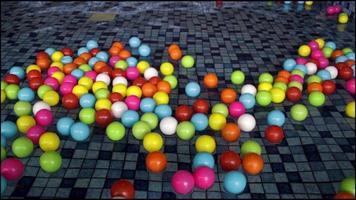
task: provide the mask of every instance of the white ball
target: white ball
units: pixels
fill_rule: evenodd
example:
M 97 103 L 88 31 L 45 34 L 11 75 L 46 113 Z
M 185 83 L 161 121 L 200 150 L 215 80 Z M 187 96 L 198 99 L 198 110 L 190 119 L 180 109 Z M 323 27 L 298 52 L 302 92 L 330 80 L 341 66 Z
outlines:
M 112 83 L 113 86 L 119 84 L 123 84 L 127 86 L 128 84 L 128 82 L 126 78 L 121 76 L 117 76 L 119 77 L 115 77 Z
M 101 73 L 97 75 L 96 80 L 97 81 L 101 81 L 105 82 L 106 85 L 110 85 L 111 80 L 110 76 L 106 73 Z
M 121 118 L 121 117 L 124 112 L 128 110 L 128 109 L 127 105 L 123 102 L 122 101 L 118 101 L 113 104 L 112 103 L 111 110 L 111 111 L 114 117 L 118 119 Z
M 248 84 L 244 85 L 241 89 L 241 94 L 243 94 L 248 93 L 253 95 L 254 96 L 256 95 L 257 91 L 256 87 L 254 85 L 250 84 Z
M 256 125 L 256 121 L 254 117 L 250 114 L 245 114 L 241 115 L 238 119 L 237 124 L 238 122 L 238 127 L 243 131 L 248 132 L 252 131 L 255 127 Z
M 324 69 L 328 71 L 329 71 L 331 76 L 331 79 L 335 79 L 337 77 L 338 73 L 338 71 L 336 67 L 332 66 L 329 66 Z
M 40 101 L 36 102 L 33 106 L 32 110 L 34 115 L 36 115 L 37 112 L 43 109 L 47 109 L 47 110 L 51 111 L 51 109 L 50 105 L 43 101 Z
M 168 116 L 169 117 L 164 117 L 160 122 L 160 129 L 163 134 L 168 135 L 173 135 L 176 131 L 176 130 L 178 123 L 176 119 L 174 117 Z
M 312 75 L 316 73 L 317 71 L 317 65 L 315 63 L 309 62 L 304 65 L 307 67 L 307 73 L 308 75 Z
M 144 77 L 147 81 L 148 80 L 153 77 L 158 76 L 158 71 L 154 68 L 152 67 L 147 68 L 144 72 Z

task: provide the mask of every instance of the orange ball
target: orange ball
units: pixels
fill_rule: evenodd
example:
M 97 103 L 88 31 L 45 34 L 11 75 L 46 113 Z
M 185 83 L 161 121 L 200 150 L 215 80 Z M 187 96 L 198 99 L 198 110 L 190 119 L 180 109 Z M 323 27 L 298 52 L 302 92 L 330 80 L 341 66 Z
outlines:
M 178 45 L 174 43 L 170 45 L 168 49 L 168 53 L 171 54 L 172 51 L 175 50 L 181 50 L 179 46 L 180 45 Z
M 107 66 L 107 63 L 106 63 L 102 61 L 97 61 L 94 65 L 94 71 L 98 72 L 97 73 L 101 71 L 103 67 Z
M 42 70 L 47 69 L 49 68 L 51 61 L 50 63 L 50 59 L 46 58 L 41 58 L 36 60 L 36 65 L 38 65 Z
M 353 60 L 348 60 L 344 63 L 349 67 L 352 67 L 352 65 L 355 65 L 355 61 Z
M 152 97 L 157 91 L 157 87 L 153 84 L 149 82 L 147 82 L 143 84 L 142 89 L 142 93 L 144 97 Z
M 248 154 L 243 155 L 242 166 L 245 172 L 251 175 L 256 175 L 260 173 L 263 170 L 264 166 L 264 162 L 261 156 L 255 153 L 248 153 Z
M 170 53 L 169 55 L 171 59 L 176 61 L 179 60 L 182 56 L 182 51 L 178 49 L 173 49 Z
M 351 193 L 345 192 L 341 192 L 337 193 L 334 197 L 334 199 L 355 199 L 355 198 Z
M 171 92 L 171 88 L 169 82 L 164 80 L 162 80 L 157 83 L 157 87 L 158 91 L 160 91 L 164 92 L 168 94 Z
M 121 42 L 117 41 L 115 41 L 112 43 L 112 47 L 116 47 L 120 49 L 118 50 L 122 50 L 124 47 L 124 46 Z
M 119 47 L 114 46 L 110 48 L 109 51 L 108 51 L 111 56 L 115 55 L 119 55 L 119 54 L 121 50 Z
M 119 53 L 119 57 L 123 58 L 121 59 L 126 59 L 130 57 L 131 57 L 131 55 L 130 51 L 129 51 L 125 49 L 121 50 Z
M 334 60 L 338 57 L 344 55 L 344 54 L 342 50 L 337 50 L 333 51 L 333 53 L 331 54 L 331 58 Z
M 291 75 L 290 72 L 289 72 L 286 70 L 280 70 L 278 73 L 277 77 L 285 77 L 283 78 L 289 79 Z
M 238 140 L 240 136 L 240 130 L 236 123 L 227 123 L 223 128 L 221 131 L 222 136 L 224 140 L 230 142 L 234 142 Z
M 88 52 L 85 52 L 81 54 L 78 56 L 84 59 L 87 64 L 89 60 L 92 56 L 93 55 Z
M 310 94 L 312 92 L 317 91 L 322 92 L 323 90 L 322 84 L 314 82 L 309 84 L 308 83 L 307 90 L 308 94 Z
M 229 104 L 235 101 L 237 97 L 237 94 L 235 90 L 231 88 L 227 88 L 223 89 L 220 95 L 220 98 L 223 103 L 228 104 Z
M 79 66 L 78 65 L 74 63 L 67 63 L 69 64 L 65 64 L 63 67 L 63 71 L 65 74 L 69 74 L 75 69 Z
M 289 79 L 283 76 L 277 76 L 274 81 L 275 82 L 282 82 L 286 84 L 290 83 L 289 82 Z
M 74 59 L 73 63 L 77 64 L 79 66 L 82 64 L 86 64 L 87 63 L 84 58 L 80 57 L 78 57 Z
M 157 151 L 153 152 L 151 152 L 147 155 L 145 160 L 146 166 L 151 172 L 153 172 L 157 173 L 161 172 L 166 168 L 167 164 L 167 159 L 164 153 Z
M 208 73 L 204 76 L 204 80 L 203 81 L 206 88 L 217 88 L 218 82 L 218 78 L 215 73 Z

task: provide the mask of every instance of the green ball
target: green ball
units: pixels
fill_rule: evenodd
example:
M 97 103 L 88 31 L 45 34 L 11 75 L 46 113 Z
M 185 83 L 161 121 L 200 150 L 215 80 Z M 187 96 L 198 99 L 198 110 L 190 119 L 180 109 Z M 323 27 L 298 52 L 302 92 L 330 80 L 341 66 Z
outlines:
M 353 195 L 354 197 L 355 195 L 355 178 L 353 177 L 348 177 L 344 179 L 343 180 L 340 185 L 340 191 L 343 192 L 347 192 Z
M 243 72 L 239 70 L 235 70 L 231 75 L 231 81 L 234 85 L 235 84 L 239 85 L 244 83 L 245 77 L 244 73 Z
M 305 75 L 305 73 L 304 72 L 298 69 L 294 69 L 293 71 L 292 69 L 291 75 L 298 75 L 302 77 L 303 79 Z
M 353 52 L 352 48 L 348 47 L 344 48 L 342 50 L 344 54 L 351 53 Z
M 47 151 L 49 152 L 44 152 L 40 157 L 40 165 L 42 170 L 48 173 L 53 173 L 57 171 L 61 168 L 62 163 L 62 159 L 60 154 L 58 152 L 52 151 Z
M 193 137 L 195 133 L 195 129 L 194 125 L 190 122 L 189 121 L 185 121 L 180 123 L 179 123 L 177 127 L 177 134 L 180 139 L 185 140 L 189 140 Z
M 10 84 L 8 85 L 7 85 L 5 89 L 6 97 L 11 100 L 16 100 L 17 98 L 18 91 L 20 90 L 19 86 L 15 84 Z
M 3 147 L 1 147 L 1 161 L 3 161 L 6 157 L 7 156 L 6 149 Z
M 270 105 L 272 101 L 272 96 L 270 92 L 268 91 L 258 91 L 256 95 L 256 101 L 258 105 L 266 107 L 264 106 L 266 106 Z
M 95 92 L 95 96 L 97 99 L 101 99 L 102 98 L 107 99 L 109 97 L 110 93 L 110 92 L 109 90 L 105 88 L 102 88 L 100 89 Z
M 79 113 L 79 117 L 80 121 L 88 125 L 93 124 L 95 121 L 95 116 L 96 114 L 95 109 L 91 108 L 83 108 Z
M 85 72 L 90 71 L 93 69 L 87 64 L 82 64 L 79 66 L 79 70 L 80 69 Z
M 26 137 L 23 136 L 18 138 L 12 143 L 12 151 L 15 156 L 19 158 L 24 158 L 29 156 L 33 151 L 34 146 L 31 140 Z
M 181 63 L 184 68 L 192 68 L 194 66 L 195 62 L 194 58 L 193 57 L 189 55 L 186 55 L 182 58 Z
M 330 58 L 333 52 L 333 49 L 329 47 L 324 47 L 322 50 L 323 53 L 326 58 Z
M 297 81 L 291 81 L 290 83 L 289 81 L 288 88 L 292 87 L 296 87 L 301 91 L 303 91 L 303 84 Z
M 106 129 L 106 134 L 109 139 L 113 141 L 118 141 L 122 139 L 125 135 L 125 128 L 120 122 L 114 121 L 109 124 Z
M 171 89 L 175 89 L 177 86 L 178 82 L 177 78 L 173 75 L 167 75 L 169 76 L 165 76 L 163 80 L 167 81 L 170 85 L 171 87 Z
M 119 60 L 119 61 L 115 63 L 115 68 L 119 68 L 123 70 L 126 70 L 128 66 L 127 62 L 124 60 Z
M 134 124 L 132 129 L 132 133 L 135 138 L 139 140 L 143 140 L 144 136 L 151 131 L 151 128 L 147 122 L 141 121 L 139 121 Z
M 42 85 L 38 88 L 37 93 L 38 97 L 41 99 L 43 99 L 45 93 L 49 91 L 53 90 L 53 88 L 47 85 Z
M 322 92 L 316 91 L 312 92 L 311 92 L 308 97 L 308 100 L 310 104 L 316 107 L 322 106 L 325 102 L 325 96 Z
M 212 113 L 218 113 L 222 114 L 225 118 L 227 117 L 229 113 L 228 108 L 225 104 L 221 103 L 219 103 L 215 104 L 212 108 L 211 114 Z
M 5 81 L 1 81 L 1 90 L 5 90 L 5 89 L 8 85 Z
M 312 75 L 310 76 L 309 76 L 307 80 L 307 84 L 313 83 L 313 82 L 317 83 L 321 83 L 322 81 L 320 77 L 316 75 Z
M 287 84 L 286 84 L 282 82 L 275 82 L 273 85 L 274 88 L 278 88 L 284 91 L 288 90 L 287 89 Z
M 265 82 L 272 83 L 273 83 L 273 77 L 270 73 L 264 72 L 266 73 L 262 73 L 259 77 L 259 83 Z
M 17 116 L 19 116 L 30 115 L 32 110 L 32 107 L 30 103 L 25 101 L 17 101 L 14 106 L 14 111 Z
M 147 112 L 149 113 L 146 113 L 142 115 L 140 120 L 145 122 L 150 126 L 151 130 L 155 129 L 157 127 L 158 123 L 158 119 L 157 115 L 151 112 Z
M 294 119 L 296 121 L 301 121 L 305 120 L 308 115 L 308 111 L 306 107 L 304 105 L 300 104 L 296 104 L 291 107 L 291 113 L 292 119 Z
M 261 155 L 262 150 L 260 145 L 256 142 L 252 140 L 247 140 L 247 141 L 243 143 L 241 147 L 240 154 L 243 157 L 245 154 L 250 153 L 255 153 L 259 155 Z

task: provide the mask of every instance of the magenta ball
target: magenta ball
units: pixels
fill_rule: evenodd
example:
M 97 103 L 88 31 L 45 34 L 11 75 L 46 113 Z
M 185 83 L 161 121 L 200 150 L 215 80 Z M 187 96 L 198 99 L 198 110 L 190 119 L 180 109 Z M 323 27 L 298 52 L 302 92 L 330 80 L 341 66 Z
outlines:
M 129 110 L 135 110 L 135 111 L 139 109 L 140 105 L 140 100 L 137 96 L 133 95 L 126 97 L 125 102 Z
M 85 71 L 85 76 L 86 76 L 92 79 L 93 80 L 95 80 L 97 75 L 98 74 L 94 71 L 87 71 L 86 73 Z
M 63 83 L 60 87 L 59 90 L 62 96 L 66 95 L 73 92 L 72 91 L 72 90 L 75 86 L 75 84 L 66 82 L 67 83 Z
M 315 41 L 313 40 L 309 42 L 308 45 L 312 50 L 318 50 L 319 48 L 319 44 Z
M 57 67 L 50 67 L 47 72 L 48 77 L 51 77 L 53 73 L 58 72 L 56 71 L 60 71 L 61 70 Z
M 308 61 L 307 59 L 301 57 L 297 57 L 299 58 L 296 58 L 296 63 L 302 65 L 306 64 Z
M 64 76 L 62 83 L 63 84 L 64 83 L 68 83 L 77 84 L 77 80 L 75 76 L 69 74 L 69 75 Z
M 197 168 L 196 168 L 193 174 L 195 183 L 195 186 L 201 189 L 207 189 L 214 185 L 215 179 L 215 174 L 213 169 L 209 167 L 205 166 L 201 166 Z
M 33 143 L 33 144 L 37 144 L 39 143 L 39 139 L 41 135 L 45 132 L 45 130 L 42 126 L 38 125 L 34 125 L 36 126 L 31 127 L 28 131 L 26 135 Z
M 290 76 L 289 81 L 298 81 L 298 82 L 303 84 L 304 82 L 303 76 L 302 78 L 300 75 L 296 74 L 292 75 L 291 74 L 291 78 Z
M 117 55 L 113 55 L 111 58 L 110 56 L 109 63 L 113 68 L 115 66 L 116 62 L 118 62 L 120 59 L 121 58 Z
M 7 180 L 14 180 L 19 179 L 22 175 L 24 171 L 24 166 L 22 162 L 18 159 L 14 158 L 10 158 L 3 160 L 1 163 L 1 175 Z
M 184 170 L 178 170 L 173 176 L 171 180 L 171 183 L 172 187 L 176 193 L 185 195 L 191 193 L 193 189 L 195 184 L 193 175 L 188 171 Z
M 313 59 L 314 59 L 318 60 L 323 57 L 324 57 L 323 52 L 318 49 L 313 51 L 312 50 L 311 57 Z
M 332 15 L 336 14 L 335 9 L 335 7 L 333 6 L 328 6 L 326 10 L 326 11 L 328 15 Z
M 339 5 L 334 5 L 335 14 L 339 14 L 342 10 L 341 6 Z
M 58 90 L 59 86 L 59 82 L 57 81 L 58 80 L 52 77 L 47 77 L 44 82 L 44 84 L 49 86 L 53 88 L 54 90 Z
M 324 69 L 328 66 L 329 66 L 329 60 L 327 58 L 323 57 L 322 57 L 318 59 L 319 63 L 319 68 Z
M 35 117 L 37 124 L 41 125 L 42 126 L 49 126 L 53 121 L 53 116 L 52 112 L 46 109 L 41 109 L 43 110 L 38 111 L 35 116 Z
M 232 103 L 229 106 L 229 112 L 232 117 L 238 117 L 245 113 L 246 111 L 246 110 L 243 104 L 239 102 L 236 101 Z
M 138 78 L 139 76 L 139 72 L 137 68 L 135 67 L 129 67 L 128 69 L 127 67 L 126 74 L 127 79 L 132 80 L 134 80 Z
M 350 94 L 354 95 L 355 93 L 355 78 L 351 79 L 346 82 L 346 89 Z

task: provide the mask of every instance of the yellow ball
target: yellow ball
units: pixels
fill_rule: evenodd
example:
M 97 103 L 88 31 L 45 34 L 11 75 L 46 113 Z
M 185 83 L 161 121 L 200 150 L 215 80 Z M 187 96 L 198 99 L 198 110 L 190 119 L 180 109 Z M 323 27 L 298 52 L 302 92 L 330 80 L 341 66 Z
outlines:
M 6 94 L 4 90 L 1 90 L 1 103 L 5 102 L 6 98 Z
M 162 147 L 164 142 L 163 143 L 163 139 L 161 135 L 157 133 L 152 132 L 145 134 L 145 135 L 143 139 L 143 145 L 145 150 L 149 152 L 159 151 Z
M 96 91 L 103 88 L 107 89 L 108 87 L 105 82 L 101 81 L 97 81 L 93 83 L 92 88 L 93 93 L 96 93 Z
M 90 78 L 86 76 L 84 76 L 80 78 L 78 82 L 78 85 L 82 85 L 83 86 L 87 89 L 90 90 L 92 88 L 93 84 L 93 80 Z
M 168 75 L 172 75 L 174 71 L 174 66 L 169 62 L 163 62 L 160 66 L 160 71 L 163 75 L 168 76 Z
M 169 97 L 167 93 L 160 91 L 159 91 L 155 93 L 153 97 L 153 98 L 155 101 L 157 105 L 166 104 L 170 103 L 169 102 Z
M 346 115 L 351 118 L 355 118 L 355 101 L 351 101 L 353 102 L 348 103 L 345 108 Z
M 312 6 L 313 5 L 313 1 L 305 1 L 305 4 L 308 6 Z
M 55 72 L 52 74 L 52 77 L 56 79 L 60 84 L 62 84 L 65 74 L 63 72 L 59 71 Z
M 201 137 L 200 135 L 196 141 L 195 146 L 197 152 L 203 152 L 212 153 L 214 152 L 216 148 L 216 144 L 215 140 L 212 136 L 206 135 L 202 135 Z
M 213 130 L 217 131 L 221 130 L 225 125 L 226 123 L 226 119 L 223 114 L 218 113 L 214 113 L 210 115 L 208 123 L 209 123 L 209 127 Z
M 60 144 L 60 139 L 56 133 L 52 132 L 45 132 L 40 136 L 39 143 L 40 148 L 45 152 L 51 151 L 55 151 L 59 148 Z
M 317 38 L 316 40 L 315 38 L 315 42 L 317 42 L 319 46 L 320 50 L 321 49 L 323 48 L 325 44 L 325 40 L 321 38 Z
M 59 94 L 55 91 L 52 90 L 48 91 L 44 94 L 43 99 L 43 101 L 47 103 L 48 105 L 53 106 L 57 105 L 59 102 L 59 98 L 60 100 Z
M 60 62 L 62 58 L 64 55 L 61 51 L 55 51 L 51 56 L 52 61 L 56 62 Z
M 284 101 L 285 97 L 285 91 L 281 90 L 283 89 L 277 88 L 272 88 L 270 91 L 272 98 L 272 102 L 275 103 L 282 103 Z
M 347 14 L 345 13 L 340 13 L 338 17 L 338 22 L 342 24 L 346 24 L 348 22 L 349 18 Z
M 51 67 L 56 67 L 60 69 L 62 72 L 63 70 L 63 63 L 59 62 L 52 62 L 50 66 Z
M 112 91 L 112 92 L 116 92 L 119 93 L 124 97 L 126 97 L 127 90 L 127 86 L 121 83 L 119 84 L 117 84 L 113 86 Z
M 37 71 L 41 72 L 41 69 L 38 65 L 33 64 L 29 65 L 26 69 L 26 73 L 27 73 L 32 70 L 39 70 Z
M 21 116 L 17 119 L 16 124 L 18 128 L 19 132 L 24 133 L 24 134 L 28 132 L 27 131 L 33 126 L 36 125 L 36 121 L 35 120 L 32 116 L 28 115 L 25 115 Z
M 267 82 L 261 82 L 258 86 L 258 91 L 268 91 L 272 89 L 272 84 Z
M 88 89 L 85 87 L 81 85 L 77 85 L 73 87 L 72 92 L 72 93 L 78 97 L 79 98 L 83 95 L 87 93 L 88 93 Z
M 142 91 L 140 87 L 133 85 L 134 86 L 129 86 L 127 89 L 126 95 L 129 96 L 133 95 L 139 97 L 137 98 L 141 98 L 142 94 Z
M 303 57 L 305 57 L 309 56 L 311 52 L 311 48 L 307 45 L 301 45 L 298 50 L 298 54 Z
M 104 109 L 111 110 L 112 103 L 111 102 L 109 99 L 101 98 L 102 99 L 98 99 L 95 104 L 95 109 L 98 110 Z
M 136 66 L 140 73 L 143 74 L 146 69 L 150 67 L 150 64 L 146 61 L 142 60 L 144 61 L 140 61 L 136 64 L 138 65 Z

